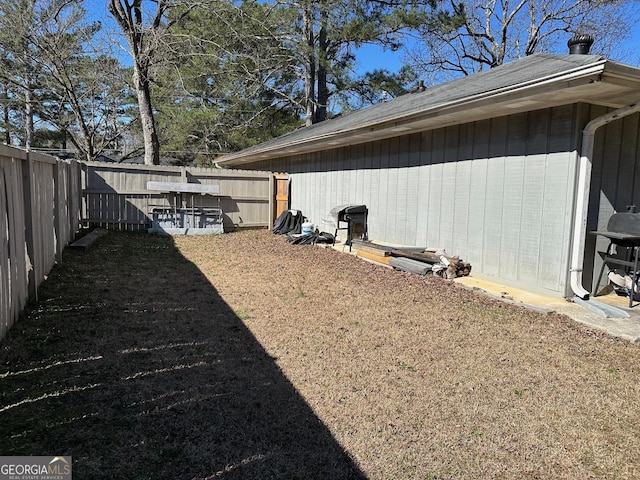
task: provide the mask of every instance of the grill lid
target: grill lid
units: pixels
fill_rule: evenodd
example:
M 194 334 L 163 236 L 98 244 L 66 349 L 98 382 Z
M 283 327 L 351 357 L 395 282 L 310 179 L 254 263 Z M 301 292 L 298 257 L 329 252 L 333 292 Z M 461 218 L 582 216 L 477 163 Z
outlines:
M 640 236 L 640 213 L 634 213 L 624 212 L 622 213 L 617 213 L 611 216 L 607 225 L 607 231 L 612 232 L 638 236 Z

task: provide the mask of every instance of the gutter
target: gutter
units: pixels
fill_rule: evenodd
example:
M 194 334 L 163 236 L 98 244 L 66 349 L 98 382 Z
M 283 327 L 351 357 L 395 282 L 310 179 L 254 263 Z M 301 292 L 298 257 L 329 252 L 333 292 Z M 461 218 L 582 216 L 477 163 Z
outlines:
M 640 111 L 640 99 L 634 103 L 622 107 L 590 121 L 583 130 L 581 153 L 579 161 L 579 167 L 578 188 L 576 193 L 575 214 L 573 230 L 573 240 L 570 270 L 570 282 L 571 288 L 575 295 L 583 300 L 588 300 L 591 293 L 583 287 L 584 250 L 585 246 L 589 195 L 591 179 L 591 172 L 595 133 L 597 129 L 612 122 Z

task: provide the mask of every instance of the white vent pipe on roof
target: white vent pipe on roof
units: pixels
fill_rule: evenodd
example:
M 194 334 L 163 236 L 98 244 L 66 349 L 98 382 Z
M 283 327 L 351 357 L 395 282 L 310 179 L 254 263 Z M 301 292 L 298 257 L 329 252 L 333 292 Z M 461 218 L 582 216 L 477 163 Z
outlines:
M 586 301 L 591 293 L 583 287 L 583 280 L 582 276 L 584 263 L 584 249 L 585 245 L 589 195 L 591 179 L 591 172 L 595 133 L 598 128 L 619 119 L 640 111 L 640 100 L 634 103 L 605 114 L 589 122 L 585 127 L 583 131 L 581 154 L 579 161 L 579 175 L 576 196 L 572 251 L 570 269 L 570 284 L 575 295 Z

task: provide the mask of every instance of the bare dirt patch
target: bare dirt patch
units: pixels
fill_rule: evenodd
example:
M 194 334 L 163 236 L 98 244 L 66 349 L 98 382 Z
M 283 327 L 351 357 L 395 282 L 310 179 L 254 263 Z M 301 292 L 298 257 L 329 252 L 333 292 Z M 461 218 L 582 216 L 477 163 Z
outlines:
M 640 349 L 634 345 L 588 330 L 557 314 L 543 315 L 487 298 L 438 278 L 421 278 L 375 266 L 329 249 L 291 245 L 267 231 L 251 231 L 218 236 L 170 238 L 110 233 L 87 252 L 69 251 L 41 290 L 40 299 L 11 331 L 0 352 L 0 451 L 5 455 L 73 454 L 76 478 L 189 479 L 212 478 L 509 479 L 639 478 L 640 470 Z

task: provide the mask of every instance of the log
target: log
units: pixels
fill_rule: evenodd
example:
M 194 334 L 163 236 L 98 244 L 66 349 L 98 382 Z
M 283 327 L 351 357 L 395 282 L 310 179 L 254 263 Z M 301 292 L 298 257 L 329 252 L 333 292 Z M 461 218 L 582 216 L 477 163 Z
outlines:
M 416 260 L 433 264 L 438 263 L 443 263 L 440 256 L 430 252 L 415 252 L 407 251 L 403 249 L 395 249 L 391 251 L 391 256 L 410 258 Z M 455 257 L 446 257 L 445 257 L 449 263 L 455 263 L 459 262 L 459 259 Z
M 381 261 L 377 258 L 371 258 L 359 253 L 366 253 L 380 258 L 384 258 L 390 256 L 396 258 L 405 258 L 431 265 L 438 264 L 446 264 L 446 269 L 438 271 L 438 274 L 450 279 L 462 276 L 469 276 L 471 269 L 471 265 L 462 261 L 457 257 L 443 256 L 439 255 L 434 252 L 425 251 L 425 248 L 419 247 L 394 247 L 376 244 L 365 240 L 353 240 L 352 243 L 361 257 L 372 259 L 375 261 Z M 387 261 L 383 263 L 389 264 Z
M 391 256 L 398 257 L 407 258 L 431 264 L 436 264 L 441 263 L 447 266 L 443 276 L 449 279 L 455 278 L 461 276 L 469 276 L 471 269 L 471 265 L 462 261 L 457 257 L 442 256 L 431 252 L 411 252 L 400 249 L 395 249 L 391 251 Z

